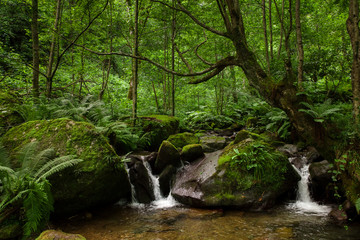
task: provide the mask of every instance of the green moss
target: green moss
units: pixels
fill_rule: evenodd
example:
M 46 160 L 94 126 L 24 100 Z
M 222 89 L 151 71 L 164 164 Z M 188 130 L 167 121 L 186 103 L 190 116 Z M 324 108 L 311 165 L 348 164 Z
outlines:
M 261 139 L 262 139 L 262 136 L 258 134 L 250 132 L 251 131 L 244 130 L 240 130 L 242 131 L 239 131 L 236 135 L 234 142 L 234 144 L 240 143 L 242 141 L 248 138 L 250 138 L 254 140 Z
M 199 142 L 199 138 L 193 134 L 188 132 L 183 132 L 185 133 L 180 133 L 172 135 L 171 134 L 167 140 L 167 141 L 171 142 L 175 147 L 182 148 L 186 145 L 193 144 L 198 144 Z
M 65 233 L 61 231 L 52 230 L 48 230 L 43 232 L 42 232 L 40 236 L 35 239 L 38 240 L 76 240 L 86 240 L 86 238 L 79 234 L 71 234 Z
M 183 147 L 181 155 L 183 160 L 188 161 L 193 161 L 203 156 L 204 156 L 203 150 L 201 145 L 199 144 L 190 144 Z
M 84 161 L 72 168 L 67 169 L 51 178 L 49 178 L 54 190 L 55 206 L 62 210 L 71 212 L 98 204 L 100 202 L 116 202 L 119 198 L 128 196 L 130 188 L 125 169 L 123 164 L 105 137 L 98 133 L 93 125 L 85 122 L 78 122 L 68 119 L 57 119 L 53 120 L 43 120 L 27 122 L 11 129 L 4 135 L 2 140 L 3 144 L 10 152 L 10 156 L 13 166 L 17 165 L 15 154 L 26 144 L 32 141 L 39 141 L 39 151 L 49 148 L 54 148 L 58 155 L 75 155 Z M 120 189 L 115 194 L 114 189 Z
M 219 193 L 214 196 L 219 199 L 221 201 L 225 199 L 226 200 L 234 200 L 235 198 L 235 196 L 233 194 L 229 193 Z
M 1 91 L 0 94 L 0 136 L 6 133 L 10 128 L 20 124 L 24 122 L 24 120 L 21 115 L 17 112 L 17 107 L 22 103 L 20 99 L 17 95 L 16 93 L 4 91 Z
M 148 115 L 146 116 L 139 117 L 139 124 L 143 127 L 144 134 L 141 138 L 139 144 L 140 148 L 147 150 L 151 150 L 153 151 L 158 149 L 161 144 L 163 140 L 167 139 L 171 135 L 177 133 L 179 125 L 179 120 L 175 117 L 164 115 Z

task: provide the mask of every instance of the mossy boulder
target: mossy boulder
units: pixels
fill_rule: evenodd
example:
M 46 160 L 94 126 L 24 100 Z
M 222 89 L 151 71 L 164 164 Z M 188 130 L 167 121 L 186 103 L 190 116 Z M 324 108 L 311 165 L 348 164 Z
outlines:
M 180 133 L 169 136 L 170 137 L 166 140 L 170 142 L 174 145 L 174 146 L 178 148 L 182 148 L 186 145 L 193 144 L 198 144 L 199 142 L 199 137 L 198 137 L 193 134 L 188 132 L 183 132 L 185 133 Z
M 178 132 L 179 124 L 179 120 L 175 117 L 164 115 L 149 115 L 147 116 L 143 116 L 139 117 L 139 124 L 142 126 L 144 133 L 140 140 L 139 145 L 140 149 L 154 151 L 158 149 L 164 139 L 165 141 L 169 136 Z
M 10 128 L 20 124 L 24 122 L 24 121 L 23 117 L 19 114 L 17 110 L 16 110 L 18 106 L 22 104 L 21 100 L 20 99 L 17 95 L 16 93 L 5 91 L 1 91 L 0 94 L 0 136 L 1 136 L 7 132 Z
M 177 167 L 181 166 L 180 154 L 174 145 L 168 141 L 163 141 L 159 149 L 157 158 L 155 162 L 155 173 L 159 174 L 169 165 L 173 165 L 171 166 Z
M 36 240 L 86 240 L 86 238 L 79 234 L 73 234 L 65 233 L 61 231 L 55 230 L 47 230 L 43 232 L 42 232 L 40 236 L 35 239 Z
M 254 139 L 254 140 L 262 138 L 261 137 L 261 136 L 255 133 L 249 132 L 251 131 L 244 130 L 240 130 L 242 131 L 239 131 L 236 135 L 233 143 L 236 144 L 237 144 L 248 138 Z
M 75 212 L 95 206 L 114 203 L 121 198 L 130 198 L 130 185 L 124 165 L 121 160 L 110 145 L 105 137 L 97 132 L 92 124 L 65 119 L 56 119 L 54 120 L 43 120 L 27 122 L 11 129 L 3 136 L 2 141 L 6 149 L 10 150 L 10 155 L 13 166 L 17 165 L 15 153 L 26 144 L 32 141 L 39 141 L 38 145 L 39 151 L 49 148 L 53 148 L 59 156 L 68 155 L 78 155 L 76 156 L 84 161 L 72 168 L 68 168 L 61 172 L 50 177 L 50 181 L 55 202 L 55 212 L 58 214 L 71 214 Z
M 272 206 L 283 196 L 296 188 L 297 182 L 300 178 L 289 162 L 286 156 L 276 150 L 268 143 L 261 140 L 256 140 L 248 138 L 236 144 L 232 143 L 222 151 L 218 151 L 210 154 L 200 162 L 195 162 L 185 169 L 178 173 L 172 192 L 175 199 L 182 203 L 198 207 L 223 207 L 227 206 L 245 209 L 264 209 Z
M 224 148 L 226 144 L 226 140 L 224 137 L 213 135 L 206 135 L 200 138 L 200 143 L 202 146 L 204 152 L 212 152 L 223 149 Z
M 182 150 L 181 155 L 182 160 L 190 162 L 192 162 L 197 159 L 204 156 L 204 154 L 202 146 L 199 144 L 191 144 L 184 146 Z

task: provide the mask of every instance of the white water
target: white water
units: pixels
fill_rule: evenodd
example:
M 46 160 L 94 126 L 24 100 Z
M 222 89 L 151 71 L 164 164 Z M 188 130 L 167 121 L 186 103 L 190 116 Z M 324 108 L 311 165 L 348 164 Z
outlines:
M 315 202 L 311 199 L 309 188 L 308 186 L 310 173 L 309 172 L 309 166 L 310 165 L 306 164 L 299 170 L 295 167 L 293 166 L 296 171 L 298 172 L 301 177 L 301 179 L 298 183 L 297 201 L 296 202 L 289 205 L 289 208 L 294 210 L 298 213 L 309 214 L 321 215 L 325 216 L 326 215 L 331 211 L 331 207 L 325 205 L 321 205 Z
M 133 185 L 130 180 L 130 176 L 129 169 L 127 165 L 127 164 L 124 163 L 125 169 L 127 173 L 129 180 L 131 188 L 131 199 L 133 204 L 138 204 L 138 202 L 136 198 L 136 194 L 135 189 Z

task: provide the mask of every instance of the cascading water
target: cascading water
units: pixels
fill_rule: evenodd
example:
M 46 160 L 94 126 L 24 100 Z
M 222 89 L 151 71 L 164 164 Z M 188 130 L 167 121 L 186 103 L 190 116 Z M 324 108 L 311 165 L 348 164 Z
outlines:
M 174 198 L 172 196 L 170 191 L 169 195 L 167 197 L 163 197 L 161 193 L 159 181 L 159 177 L 154 176 L 152 173 L 150 164 L 146 161 L 143 161 L 143 163 L 145 167 L 152 182 L 153 189 L 154 193 L 155 199 L 151 204 L 153 208 L 168 208 L 173 207 L 179 204 L 180 203 L 176 202 Z
M 325 205 L 321 205 L 315 202 L 311 199 L 309 188 L 309 179 L 310 175 L 309 170 L 309 164 L 305 164 L 300 170 L 294 166 L 293 166 L 296 171 L 298 172 L 301 177 L 301 179 L 298 183 L 298 187 L 297 198 L 296 202 L 289 205 L 289 209 L 290 208 L 294 210 L 298 213 L 311 214 L 322 215 L 326 215 L 331 211 L 331 207 Z

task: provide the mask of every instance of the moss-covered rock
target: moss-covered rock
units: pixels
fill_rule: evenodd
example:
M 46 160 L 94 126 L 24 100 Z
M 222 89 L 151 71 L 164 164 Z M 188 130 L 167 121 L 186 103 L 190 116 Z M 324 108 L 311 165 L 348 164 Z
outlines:
M 38 240 L 86 240 L 86 238 L 79 234 L 73 234 L 65 233 L 61 231 L 55 230 L 47 230 L 43 232 L 42 232 L 40 236 L 35 239 Z
M 149 115 L 145 116 L 139 117 L 139 122 L 143 129 L 145 133 L 141 138 L 139 143 L 139 147 L 145 150 L 153 151 L 158 149 L 164 139 L 165 141 L 169 136 L 178 132 L 179 120 L 175 117 L 164 115 Z
M 223 137 L 217 136 L 213 136 L 207 135 L 200 138 L 200 143 L 202 146 L 204 152 L 213 152 L 224 148 L 226 144 L 226 139 Z
M 21 105 L 21 101 L 18 96 L 14 93 L 6 91 L 1 91 L 0 94 L 0 136 L 1 136 L 12 127 L 13 127 L 20 124 L 24 122 L 24 120 L 20 114 L 16 111 L 17 106 Z
M 244 140 L 248 138 L 250 138 L 254 140 L 259 139 L 262 137 L 259 134 L 253 133 L 249 131 L 245 130 L 242 130 L 240 131 L 236 134 L 235 139 L 233 143 L 235 144 L 239 143 Z
M 84 161 L 79 164 L 54 175 L 49 179 L 52 186 L 52 190 L 55 201 L 55 212 L 59 214 L 70 214 L 80 210 L 99 205 L 113 203 L 117 201 L 121 198 L 129 198 L 130 194 L 130 186 L 124 165 L 104 136 L 98 133 L 93 125 L 83 122 L 77 122 L 67 119 L 57 119 L 53 120 L 43 120 L 27 122 L 11 129 L 4 135 L 2 141 L 6 149 L 10 151 L 11 160 L 13 165 L 17 165 L 15 153 L 25 145 L 31 141 L 39 141 L 39 151 L 49 148 L 54 148 L 59 155 L 75 155 Z
M 199 144 L 191 144 L 184 146 L 182 150 L 181 155 L 182 160 L 186 161 L 191 162 L 199 158 L 204 156 L 204 153 L 201 145 Z
M 271 206 L 282 196 L 287 192 L 295 189 L 297 182 L 300 178 L 289 162 L 286 156 L 276 150 L 268 143 L 261 140 L 256 140 L 248 138 L 236 144 L 233 143 L 226 147 L 221 153 L 217 152 L 210 154 L 200 163 L 192 164 L 177 175 L 177 179 L 172 190 L 173 196 L 180 202 L 194 206 L 205 207 L 218 207 L 229 206 L 250 209 L 263 209 Z
M 186 145 L 193 144 L 198 144 L 199 142 L 199 137 L 198 137 L 193 134 L 188 132 L 183 132 L 185 133 L 180 133 L 169 136 L 170 137 L 166 140 L 170 142 L 174 145 L 174 146 L 178 148 L 182 148 Z
M 181 164 L 180 158 L 180 154 L 174 145 L 168 141 L 163 141 L 159 149 L 157 158 L 155 162 L 155 173 L 160 173 L 169 165 L 171 165 L 175 167 L 179 167 Z

